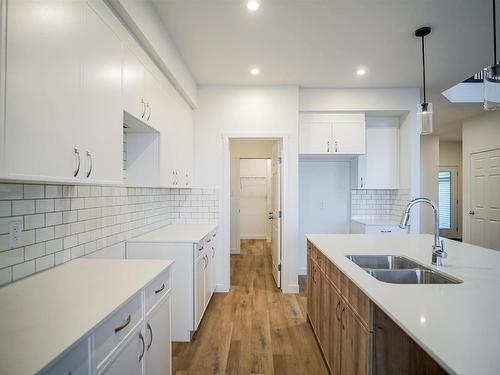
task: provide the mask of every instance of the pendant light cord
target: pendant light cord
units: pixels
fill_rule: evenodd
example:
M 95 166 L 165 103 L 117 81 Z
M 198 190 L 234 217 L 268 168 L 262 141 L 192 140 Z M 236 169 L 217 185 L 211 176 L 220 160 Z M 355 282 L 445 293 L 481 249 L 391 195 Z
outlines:
M 494 64 L 495 66 L 498 62 L 497 57 L 497 44 L 496 25 L 496 0 L 493 0 L 493 28 L 494 48 Z
M 421 37 L 422 41 L 422 57 L 423 75 L 423 93 L 424 103 L 426 103 L 426 78 L 425 59 L 425 49 L 424 36 Z

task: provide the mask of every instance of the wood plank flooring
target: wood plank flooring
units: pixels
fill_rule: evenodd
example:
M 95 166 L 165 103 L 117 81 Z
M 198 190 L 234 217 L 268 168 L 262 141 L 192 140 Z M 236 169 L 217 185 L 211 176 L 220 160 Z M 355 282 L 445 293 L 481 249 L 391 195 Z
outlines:
M 271 257 L 270 248 L 264 240 L 246 240 L 241 242 L 241 254 L 231 256 L 231 289 L 229 293 L 218 293 L 214 294 L 195 338 L 191 343 L 173 343 L 173 373 L 178 375 L 193 374 L 329 374 L 311 328 L 306 319 L 306 293 L 303 287 L 304 279 L 300 280 L 301 293 L 296 295 L 282 293 L 275 285 L 271 272 Z

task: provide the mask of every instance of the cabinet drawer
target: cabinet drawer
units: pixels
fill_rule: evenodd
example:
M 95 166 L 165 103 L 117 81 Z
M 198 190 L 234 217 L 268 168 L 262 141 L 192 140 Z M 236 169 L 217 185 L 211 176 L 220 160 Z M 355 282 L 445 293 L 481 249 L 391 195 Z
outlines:
M 327 259 L 326 258 L 325 268 L 325 272 L 330 280 L 337 289 L 340 290 L 340 277 L 341 273 L 337 266 L 332 262 Z
M 90 364 L 89 347 L 88 338 L 86 338 L 73 349 L 58 360 L 51 366 L 45 370 L 41 371 L 40 375 L 66 374 L 77 375 L 86 375 L 90 374 Z
M 153 306 L 159 301 L 169 292 L 170 288 L 170 270 L 166 270 L 152 281 L 146 288 L 145 294 L 146 308 L 146 315 L 150 311 Z
M 340 271 L 340 281 L 341 293 L 343 297 L 354 312 L 359 318 L 368 330 L 372 332 L 372 304 L 370 300 L 348 277 Z
M 138 293 L 133 299 L 102 323 L 95 331 L 94 339 L 95 363 L 99 369 L 108 357 L 120 344 L 126 337 L 142 320 L 142 308 L 141 293 Z

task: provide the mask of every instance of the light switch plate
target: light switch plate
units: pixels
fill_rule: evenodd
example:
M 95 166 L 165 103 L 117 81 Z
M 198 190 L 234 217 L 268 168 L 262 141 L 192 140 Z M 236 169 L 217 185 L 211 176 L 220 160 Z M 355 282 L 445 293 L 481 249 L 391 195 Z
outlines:
M 22 222 L 20 221 L 15 221 L 13 222 L 9 222 L 9 244 L 10 248 L 15 248 L 19 246 L 20 242 L 21 235 L 22 229 Z

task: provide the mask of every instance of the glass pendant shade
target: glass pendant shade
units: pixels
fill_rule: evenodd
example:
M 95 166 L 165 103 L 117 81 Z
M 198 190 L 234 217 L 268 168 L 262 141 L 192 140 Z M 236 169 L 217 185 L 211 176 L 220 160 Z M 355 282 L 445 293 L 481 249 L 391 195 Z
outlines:
M 433 116 L 432 103 L 422 103 L 419 107 L 417 113 L 418 121 L 420 125 L 420 135 L 427 135 L 432 134 L 433 130 Z
M 484 109 L 489 111 L 494 110 L 500 110 L 500 64 L 496 64 L 491 66 L 484 69 L 484 78 L 483 82 L 484 90 Z

